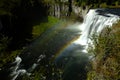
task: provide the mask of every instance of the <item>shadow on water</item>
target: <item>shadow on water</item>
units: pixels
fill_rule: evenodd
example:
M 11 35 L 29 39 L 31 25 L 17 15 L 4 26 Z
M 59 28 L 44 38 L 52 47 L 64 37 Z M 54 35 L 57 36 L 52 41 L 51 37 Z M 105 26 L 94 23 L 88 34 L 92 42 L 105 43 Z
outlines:
M 86 80 L 87 76 L 88 69 L 87 68 L 88 64 L 90 67 L 89 60 L 89 55 L 81 50 L 84 50 L 84 46 L 77 44 L 72 43 L 71 45 L 66 48 L 56 60 L 57 61 L 55 61 L 58 67 L 63 67 L 64 70 L 63 75 L 63 80 Z
M 41 62 L 42 65 L 47 65 L 52 57 L 66 44 L 72 40 L 79 36 L 80 35 L 76 33 L 80 31 L 78 30 L 79 31 L 74 30 L 70 30 L 65 28 L 66 27 L 61 27 L 60 25 L 56 25 L 55 27 L 47 31 L 41 36 L 36 40 L 25 50 L 24 51 L 20 56 L 22 59 L 22 64 L 25 66 L 23 67 L 27 69 L 35 62 L 36 62 L 40 55 L 45 55 L 45 57 Z M 68 36 L 69 35 L 71 36 Z
M 35 69 L 38 69 L 42 67 L 42 66 L 48 71 L 44 74 L 46 74 L 46 80 L 52 79 L 51 76 L 52 78 L 51 73 L 51 69 L 54 68 L 50 66 L 53 64 L 50 64 L 52 58 L 55 57 L 56 53 L 64 46 L 73 40 L 79 37 L 80 34 L 77 34 L 81 31 L 79 30 L 78 30 L 76 26 L 78 25 L 77 23 L 77 25 L 73 25 L 72 27 L 65 27 L 58 25 L 52 28 L 47 31 L 41 36 L 34 41 L 30 46 L 29 44 L 29 47 L 23 51 L 23 53 L 19 56 L 23 59 L 22 60 L 21 64 L 20 69 L 25 69 L 29 72 L 30 72 L 34 71 L 32 70 L 34 66 L 34 64 L 39 64 L 39 66 Z M 81 59 L 85 58 L 85 57 L 88 58 L 86 54 L 86 56 L 84 55 L 83 57 L 83 53 L 81 54 L 79 53 L 83 48 L 84 47 L 76 44 L 72 44 L 72 45 L 68 47 L 64 52 L 63 50 L 63 55 L 65 56 L 62 56 L 56 59 L 56 61 L 52 60 L 54 61 L 52 63 L 56 62 L 55 63 L 58 69 L 59 68 L 63 68 L 63 66 L 60 66 L 66 64 L 66 66 L 64 66 L 65 71 L 64 76 L 65 80 L 68 80 L 65 78 L 70 78 L 68 77 L 69 75 L 67 71 L 69 71 L 66 69 L 70 68 L 73 70 L 74 68 L 73 66 L 73 65 L 78 68 L 77 69 L 75 68 L 76 69 L 75 72 L 76 72 L 79 67 L 83 62 L 87 62 L 85 63 L 84 64 L 86 64 L 88 62 L 84 61 L 81 61 Z M 84 70 L 82 66 L 81 65 L 81 70 L 83 69 L 84 72 Z M 77 78 L 74 74 L 74 79 L 75 77 Z M 82 62 L 80 64 L 79 60 L 80 61 Z M 73 27 L 74 27 L 74 29 L 72 28 Z M 86 66 L 83 65 L 84 67 Z M 78 74 L 77 72 L 76 75 Z M 86 60 L 88 59 L 84 59 Z M 71 62 L 72 60 L 72 64 Z M 71 67 L 72 67 L 73 67 L 72 69 Z M 78 71 L 80 72 L 82 71 L 80 71 Z M 80 57 L 81 55 L 81 58 Z M 85 78 L 85 75 L 84 76 Z

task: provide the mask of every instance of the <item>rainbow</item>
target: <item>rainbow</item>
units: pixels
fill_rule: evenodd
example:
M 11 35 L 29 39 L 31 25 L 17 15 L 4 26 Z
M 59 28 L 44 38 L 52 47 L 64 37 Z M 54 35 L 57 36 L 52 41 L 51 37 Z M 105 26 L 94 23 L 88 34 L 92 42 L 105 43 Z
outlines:
M 75 41 L 79 38 L 78 36 L 76 37 L 70 41 L 68 42 L 58 50 L 54 56 L 54 60 L 62 54 L 67 47 L 68 49 L 68 45 L 69 46 Z

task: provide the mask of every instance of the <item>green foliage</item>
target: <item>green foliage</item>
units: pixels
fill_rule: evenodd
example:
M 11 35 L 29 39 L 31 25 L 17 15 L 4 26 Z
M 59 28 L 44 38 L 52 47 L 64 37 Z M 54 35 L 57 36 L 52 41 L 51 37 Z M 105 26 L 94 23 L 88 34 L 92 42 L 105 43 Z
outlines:
M 1 67 L 8 63 L 9 62 L 13 61 L 17 54 L 20 53 L 21 50 L 12 51 L 12 52 L 7 51 L 8 44 L 9 44 L 11 40 L 12 39 L 2 35 L 0 39 L 0 67 Z
M 30 76 L 26 75 L 23 75 L 20 80 L 49 80 L 47 79 L 52 80 L 62 80 L 62 76 L 63 70 L 59 68 L 58 68 L 53 64 L 55 63 L 49 63 L 48 65 L 44 66 L 40 65 L 42 66 L 38 66 L 40 67 L 36 69 Z
M 0 44 L 0 53 L 4 52 L 7 47 L 7 46 L 9 42 L 10 41 L 8 37 L 6 37 L 3 35 L 1 35 Z
M 6 51 L 5 51 L 7 47 L 8 43 L 9 42 L 8 37 L 6 37 L 2 35 L 0 41 L 0 67 L 2 67 L 5 62 L 6 64 L 6 57 L 5 59 L 6 56 L 5 55 Z
M 93 61 L 91 61 L 92 66 L 91 70 L 88 74 L 88 80 L 99 80 L 97 79 L 104 80 L 119 80 L 120 78 L 120 35 L 119 37 L 120 33 L 120 27 L 118 24 L 117 26 L 115 25 L 117 27 L 111 28 L 105 28 L 101 33 L 99 36 L 93 35 L 92 39 L 93 41 L 94 46 L 90 45 L 89 49 L 89 53 L 93 53 L 94 55 Z
M 101 8 L 112 7 L 120 7 L 120 1 L 118 0 L 113 1 L 115 0 L 98 0 L 100 1 L 96 0 L 76 0 L 75 3 L 75 4 L 79 6 L 83 6 L 83 3 L 85 7 L 86 5 L 91 7 L 94 8 L 103 7 Z
M 21 51 L 22 50 L 17 50 L 15 51 L 9 52 L 5 52 L 0 54 L 0 67 L 2 67 L 8 63 L 12 62 L 12 60 L 13 62 L 15 58 Z
M 99 6 L 102 8 L 106 8 L 107 6 L 107 4 L 105 3 L 103 3 Z
M 35 38 L 40 35 L 48 29 L 56 24 L 56 23 L 60 20 L 56 18 L 51 16 L 48 16 L 48 21 L 46 22 L 40 23 L 40 25 L 33 26 L 32 35 L 33 33 L 33 38 Z

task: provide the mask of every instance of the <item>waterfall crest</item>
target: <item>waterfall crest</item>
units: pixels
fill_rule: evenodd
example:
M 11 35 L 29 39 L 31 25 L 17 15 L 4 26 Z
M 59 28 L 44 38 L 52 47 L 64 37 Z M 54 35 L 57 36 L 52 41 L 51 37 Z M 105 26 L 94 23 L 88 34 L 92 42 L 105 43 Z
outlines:
M 91 9 L 86 16 L 85 15 L 84 22 L 79 27 L 81 31 L 81 35 L 80 35 L 79 39 L 78 39 L 75 41 L 73 42 L 76 44 L 85 45 L 87 49 L 88 43 L 89 43 L 93 42 L 89 39 L 94 33 L 98 35 L 99 35 L 99 33 L 104 29 L 102 28 L 108 27 L 112 27 L 113 23 L 115 23 L 119 20 L 119 16 L 112 14 L 103 12 L 99 12 L 98 14 L 97 9 Z
M 82 24 L 78 25 L 78 29 L 82 32 L 81 33 L 78 39 L 74 41 L 64 49 L 58 57 L 57 60 L 63 60 L 63 58 L 65 58 L 69 56 L 77 56 L 81 54 L 79 53 L 87 53 L 88 45 L 88 44 L 92 44 L 92 42 L 90 38 L 93 34 L 99 35 L 100 32 L 106 27 L 112 27 L 112 26 L 115 22 L 116 24 L 119 19 L 120 19 L 118 14 L 113 14 L 102 9 L 91 9 L 84 18 L 84 20 Z

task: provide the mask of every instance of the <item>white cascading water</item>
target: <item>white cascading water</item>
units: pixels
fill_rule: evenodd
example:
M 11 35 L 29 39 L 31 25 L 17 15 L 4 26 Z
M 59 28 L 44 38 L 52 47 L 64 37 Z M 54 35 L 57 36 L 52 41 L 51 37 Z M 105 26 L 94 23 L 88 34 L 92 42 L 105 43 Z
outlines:
M 89 10 L 88 14 L 85 16 L 84 21 L 80 26 L 79 24 L 79 29 L 81 30 L 81 34 L 79 38 L 75 41 L 73 42 L 76 44 L 84 45 L 85 46 L 85 50 L 82 51 L 87 52 L 87 48 L 89 43 L 92 44 L 92 42 L 89 38 L 93 35 L 92 34 L 96 33 L 95 34 L 99 35 L 99 33 L 104 29 L 102 28 L 109 27 L 110 27 L 114 24 L 112 23 L 116 23 L 119 19 L 119 16 L 107 13 L 103 12 L 105 13 L 99 13 L 95 12 L 98 10 L 96 9 L 93 9 Z
M 13 77 L 12 80 L 14 80 L 19 76 L 17 75 L 26 73 L 26 70 L 24 69 L 20 69 L 19 71 L 19 67 L 22 60 L 18 55 L 13 63 L 16 63 L 16 66 L 9 68 L 12 69 L 13 72 L 9 75 Z
M 22 60 L 19 56 L 16 57 L 14 63 L 13 61 L 13 65 L 15 62 L 16 66 L 11 67 L 10 70 L 12 70 L 11 74 L 10 75 L 12 78 L 12 80 L 16 80 L 16 78 L 20 75 L 27 74 L 28 76 L 32 74 L 30 73 L 28 73 L 32 71 L 36 68 L 38 64 L 41 60 L 42 59 L 46 56 L 44 55 L 40 55 L 38 58 L 37 62 L 33 64 L 30 68 L 31 69 L 25 70 L 27 69 L 20 69 L 19 67 Z M 28 72 L 26 71 L 30 71 Z

